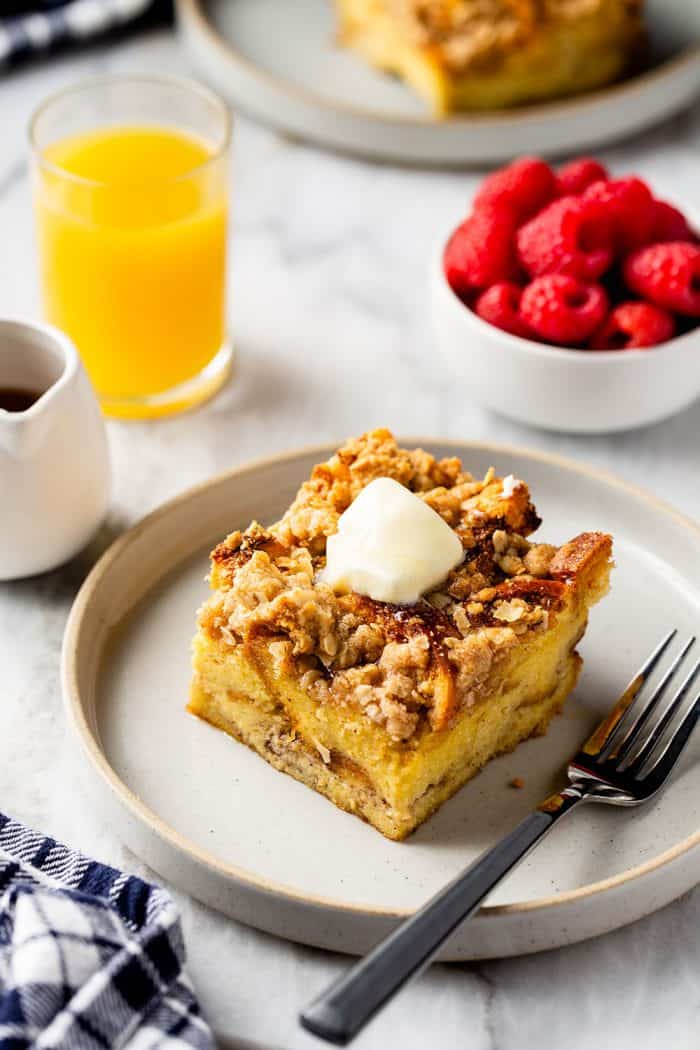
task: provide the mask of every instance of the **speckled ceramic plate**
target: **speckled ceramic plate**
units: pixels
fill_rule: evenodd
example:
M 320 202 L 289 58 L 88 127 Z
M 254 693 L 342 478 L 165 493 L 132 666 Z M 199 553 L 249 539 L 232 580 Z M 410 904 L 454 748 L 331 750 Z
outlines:
M 425 105 L 401 82 L 369 67 L 363 60 L 335 43 L 335 17 L 331 0 L 178 0 L 178 18 L 184 44 L 199 74 L 245 112 L 285 132 L 339 150 L 406 163 L 431 164 L 481 164 L 507 160 L 520 153 L 564 153 L 595 147 L 647 128 L 690 102 L 700 89 L 700 5 L 697 0 L 646 0 L 653 54 L 649 70 L 620 84 L 573 99 L 436 121 L 426 111 Z
M 596 610 L 581 648 L 586 664 L 579 687 L 545 737 L 526 742 L 512 754 L 495 760 L 405 843 L 395 843 L 268 765 L 248 749 L 185 713 L 189 680 L 189 649 L 196 609 L 206 595 L 207 550 L 229 531 L 255 518 L 266 522 L 278 517 L 313 464 L 329 455 L 326 447 L 253 464 L 212 480 L 163 506 L 117 540 L 89 576 L 75 603 L 64 638 L 63 677 L 67 716 L 83 756 L 92 798 L 127 845 L 162 876 L 212 906 L 247 923 L 291 939 L 346 952 L 361 953 L 508 830 L 561 781 L 563 763 L 611 703 L 641 659 L 671 623 L 687 634 L 700 626 L 700 529 L 651 496 L 570 462 L 537 453 L 491 446 L 425 441 L 423 445 L 442 455 L 458 454 L 477 475 L 489 467 L 527 479 L 543 519 L 542 538 L 561 541 L 589 527 L 613 532 L 617 559 L 612 593 Z M 690 888 L 700 876 L 700 734 L 666 792 L 650 806 L 635 812 L 590 806 L 574 813 L 500 886 L 476 918 L 459 930 L 442 955 L 451 959 L 512 955 L 563 945 L 621 926 L 659 908 Z M 525 780 L 523 791 L 507 786 L 514 776 Z

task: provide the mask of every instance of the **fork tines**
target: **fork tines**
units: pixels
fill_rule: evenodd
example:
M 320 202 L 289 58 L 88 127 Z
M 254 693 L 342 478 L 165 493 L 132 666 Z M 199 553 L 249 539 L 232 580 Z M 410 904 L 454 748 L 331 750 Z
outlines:
M 650 777 L 660 783 L 666 777 L 683 748 L 700 715 L 700 693 L 696 694 L 691 703 L 686 705 L 687 698 L 700 673 L 700 659 L 695 663 L 669 698 L 669 687 L 680 670 L 697 639 L 693 636 L 687 640 L 650 692 L 645 687 L 655 669 L 661 662 L 677 632 L 674 628 L 654 649 L 630 683 L 611 713 L 589 740 L 582 753 L 585 758 L 584 765 L 614 772 L 617 782 L 621 774 L 637 782 Z

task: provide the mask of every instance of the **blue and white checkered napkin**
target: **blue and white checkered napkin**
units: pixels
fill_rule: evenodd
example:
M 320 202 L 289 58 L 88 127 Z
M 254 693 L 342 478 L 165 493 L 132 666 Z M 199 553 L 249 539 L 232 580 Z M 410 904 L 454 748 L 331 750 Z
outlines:
M 201 1017 L 191 984 L 184 970 L 184 946 L 179 918 L 173 900 L 162 890 L 88 858 L 0 814 L 0 1050 L 115 1050 L 214 1050 L 211 1032 Z
M 0 67 L 47 51 L 54 48 L 71 44 L 79 45 L 112 31 L 134 24 L 164 17 L 172 6 L 165 0 L 23 0 L 0 0 Z

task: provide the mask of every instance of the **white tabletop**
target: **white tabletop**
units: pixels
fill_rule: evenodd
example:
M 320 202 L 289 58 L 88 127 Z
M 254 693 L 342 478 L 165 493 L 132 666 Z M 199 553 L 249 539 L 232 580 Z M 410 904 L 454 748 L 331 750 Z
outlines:
M 492 415 L 470 402 L 468 390 L 453 383 L 432 350 L 426 296 L 426 262 L 434 233 L 460 214 L 479 176 L 393 169 L 321 153 L 239 119 L 235 135 L 234 216 L 230 310 L 238 357 L 235 380 L 216 400 L 196 413 L 153 424 L 109 424 L 116 479 L 109 523 L 91 549 L 63 570 L 32 581 L 0 586 L 0 808 L 108 862 L 154 878 L 101 824 L 80 792 L 78 771 L 65 738 L 58 674 L 60 641 L 70 603 L 90 563 L 111 536 L 177 491 L 246 459 L 311 442 L 333 441 L 381 424 L 399 433 L 493 440 L 547 449 L 611 469 L 700 518 L 700 403 L 662 425 L 614 437 L 577 438 L 529 430 Z M 356 1042 L 358 1050 L 534 1050 L 538 1048 L 650 1050 L 664 1046 L 696 1049 L 700 1018 L 700 890 L 633 927 L 568 949 L 530 957 L 475 965 L 435 966 L 396 1001 Z M 343 960 L 247 929 L 180 895 L 192 972 L 207 1018 L 232 1046 L 252 1044 L 289 1050 L 321 1045 L 296 1027 L 295 1012 L 344 965 Z M 27 117 L 36 103 L 54 89 L 89 73 L 111 70 L 182 72 L 187 66 L 173 34 L 160 31 L 117 46 L 32 66 L 3 79 L 0 94 L 0 313 L 38 315 L 25 138 Z M 700 204 L 700 106 L 660 129 L 605 153 L 615 171 L 640 171 L 661 193 Z

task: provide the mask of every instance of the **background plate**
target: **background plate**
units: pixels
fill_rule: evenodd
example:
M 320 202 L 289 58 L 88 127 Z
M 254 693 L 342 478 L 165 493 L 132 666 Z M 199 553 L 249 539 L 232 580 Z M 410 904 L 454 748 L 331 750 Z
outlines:
M 281 130 L 335 149 L 396 161 L 425 164 L 479 164 L 508 160 L 519 153 L 564 153 L 600 145 L 648 127 L 690 102 L 700 88 L 700 5 L 697 0 L 646 0 L 653 47 L 652 69 L 619 85 L 570 100 L 438 121 L 427 115 L 425 105 L 397 80 L 370 68 L 362 59 L 335 44 L 335 17 L 331 0 L 177 0 L 182 38 L 199 73 L 241 109 Z
M 527 478 L 544 521 L 543 538 L 563 540 L 588 527 L 614 533 L 617 566 L 611 595 L 596 609 L 582 648 L 586 666 L 578 689 L 546 736 L 521 745 L 514 754 L 495 760 L 406 843 L 394 843 L 300 784 L 272 769 L 246 748 L 185 713 L 194 612 L 206 594 L 207 550 L 227 532 L 255 518 L 268 522 L 280 515 L 311 466 L 331 453 L 326 447 L 258 463 L 214 480 L 165 505 L 119 539 L 96 566 L 78 596 L 66 632 L 62 670 L 68 714 L 87 760 L 95 799 L 128 845 L 158 872 L 193 895 L 243 921 L 292 939 L 347 952 L 362 952 L 511 827 L 560 782 L 562 766 L 670 623 L 689 634 L 700 621 L 700 530 L 645 494 L 566 461 L 513 449 L 458 443 L 422 442 L 440 455 L 459 454 L 476 475 L 489 468 Z M 697 882 L 700 853 L 700 735 L 686 753 L 679 773 L 661 799 L 637 812 L 590 806 L 574 813 L 503 883 L 477 917 L 457 932 L 442 957 L 458 959 L 521 953 L 569 943 L 625 924 L 667 903 Z M 515 775 L 526 781 L 521 792 L 507 786 Z

